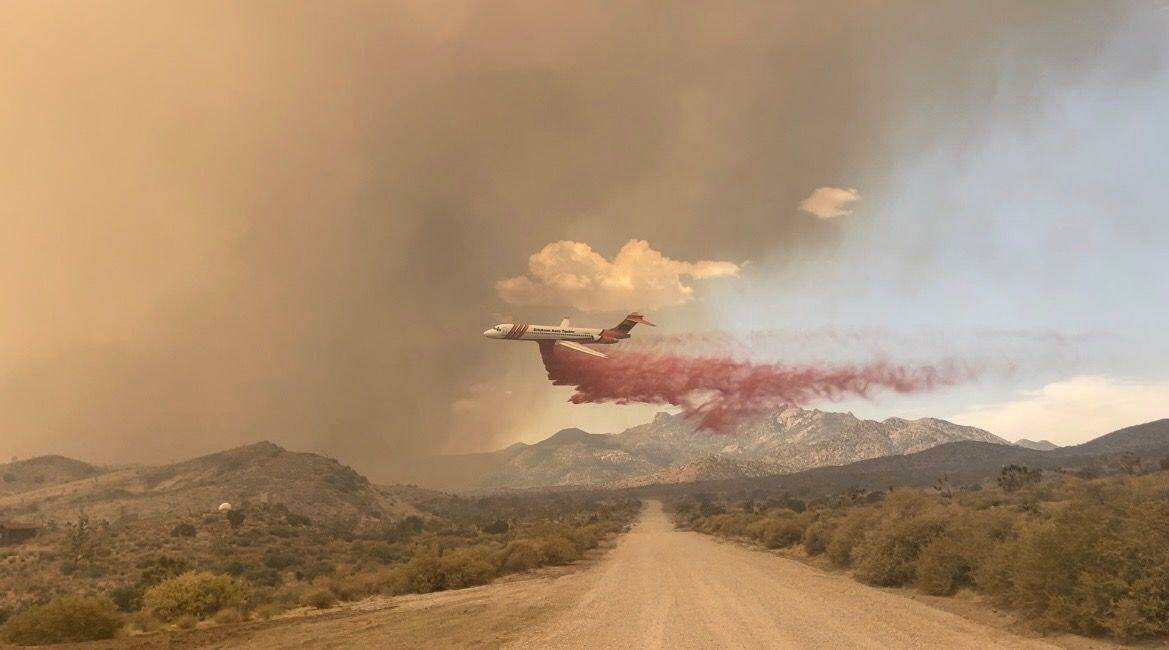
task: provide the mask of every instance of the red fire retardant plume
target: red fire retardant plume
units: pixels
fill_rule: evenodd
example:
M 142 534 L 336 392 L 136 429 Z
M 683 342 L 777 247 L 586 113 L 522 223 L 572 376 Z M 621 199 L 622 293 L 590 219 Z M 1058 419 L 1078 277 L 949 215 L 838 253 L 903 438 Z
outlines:
M 902 393 L 909 393 L 957 383 L 971 377 L 973 372 L 953 364 L 906 366 L 884 362 L 839 366 L 759 364 L 727 358 L 691 357 L 673 354 L 604 350 L 611 358 L 599 358 L 545 344 L 541 344 L 541 354 L 550 379 L 554 384 L 576 387 L 571 403 L 668 404 L 681 407 L 686 417 L 698 417 L 700 427 L 722 433 L 744 418 L 787 404 L 804 404 L 814 399 L 838 399 L 849 396 L 867 396 L 875 390 L 887 389 Z

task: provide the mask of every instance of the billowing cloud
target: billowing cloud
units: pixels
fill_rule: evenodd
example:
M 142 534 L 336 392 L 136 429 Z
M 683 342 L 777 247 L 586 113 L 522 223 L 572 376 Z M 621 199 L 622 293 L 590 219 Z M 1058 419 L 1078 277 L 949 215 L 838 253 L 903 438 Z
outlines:
M 818 187 L 812 193 L 799 204 L 799 209 L 812 214 L 821 219 L 828 219 L 850 214 L 852 210 L 846 208 L 860 198 L 856 189 L 848 189 L 833 187 Z
M 568 306 L 587 311 L 634 309 L 653 309 L 684 304 L 693 301 L 693 288 L 685 282 L 694 279 L 705 279 L 737 276 L 741 266 L 727 261 L 703 261 L 689 262 L 673 260 L 654 249 L 645 240 L 629 240 L 611 261 L 595 251 L 586 243 L 567 241 L 552 242 L 529 258 L 529 274 L 500 280 L 496 284 L 497 293 L 506 302 L 519 305 L 545 305 Z
M 1147 383 L 1128 381 L 1106 376 L 1080 376 L 1048 384 L 1037 390 L 1021 392 L 1018 399 L 1002 403 L 978 406 L 952 417 L 953 421 L 982 428 L 1012 440 L 1024 437 L 1032 439 L 1047 439 L 1062 445 L 1080 443 L 1121 428 L 1169 416 L 1169 381 Z

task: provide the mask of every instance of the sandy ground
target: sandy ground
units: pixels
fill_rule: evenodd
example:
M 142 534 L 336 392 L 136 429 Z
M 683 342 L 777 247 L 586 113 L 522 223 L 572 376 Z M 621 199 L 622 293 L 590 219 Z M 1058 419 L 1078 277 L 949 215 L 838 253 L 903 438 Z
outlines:
M 978 622 L 898 593 L 869 588 L 844 575 L 824 572 L 805 564 L 699 534 L 675 530 L 657 502 L 650 502 L 631 532 L 619 538 L 614 548 L 579 570 L 563 569 L 465 590 L 392 598 L 377 598 L 315 615 L 210 628 L 176 634 L 133 637 L 117 641 L 118 647 L 384 648 L 403 647 L 625 648 L 935 648 L 1052 648 L 1051 640 L 1018 636 L 998 625 Z

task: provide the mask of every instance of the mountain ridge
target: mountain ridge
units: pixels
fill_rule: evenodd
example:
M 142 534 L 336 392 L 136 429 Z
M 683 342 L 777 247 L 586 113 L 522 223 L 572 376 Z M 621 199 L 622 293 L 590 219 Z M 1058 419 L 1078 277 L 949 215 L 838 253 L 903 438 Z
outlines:
M 911 454 L 872 458 L 847 465 L 820 467 L 788 474 L 704 481 L 682 485 L 662 483 L 629 487 L 629 491 L 638 495 L 667 496 L 698 491 L 748 495 L 758 491 L 782 491 L 801 498 L 818 498 L 835 495 L 851 489 L 883 490 L 892 487 L 923 487 L 935 485 L 938 479 L 944 477 L 954 487 L 981 482 L 992 478 L 1006 465 L 1022 465 L 1047 470 L 1087 470 L 1094 473 L 1100 470 L 1123 471 L 1121 463 L 1124 455 L 1136 455 L 1143 461 L 1145 470 L 1160 469 L 1159 460 L 1169 457 L 1169 419 L 1162 419 L 1113 431 L 1081 444 L 1048 451 L 1035 450 L 1009 444 L 1005 445 L 974 441 L 962 441 L 944 444 Z
M 514 488 L 568 486 L 613 486 L 638 485 L 657 480 L 667 482 L 788 473 L 819 466 L 847 464 L 868 458 L 911 453 L 961 439 L 1008 445 L 1008 441 L 983 430 L 934 418 L 910 419 L 891 417 L 881 421 L 860 419 L 851 413 L 840 413 L 785 406 L 742 421 L 723 435 L 700 430 L 697 421 L 662 411 L 650 421 L 612 434 L 592 434 L 577 428 L 564 429 L 534 444 L 517 443 L 499 451 L 450 457 L 433 457 L 421 464 L 425 469 L 407 480 L 442 488 Z M 444 484 L 445 476 L 454 477 Z

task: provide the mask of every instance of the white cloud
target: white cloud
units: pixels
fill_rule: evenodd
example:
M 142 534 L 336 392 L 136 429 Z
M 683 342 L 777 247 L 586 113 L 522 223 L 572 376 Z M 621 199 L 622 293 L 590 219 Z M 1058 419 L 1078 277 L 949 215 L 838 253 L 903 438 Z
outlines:
M 693 301 L 693 288 L 683 280 L 734 277 L 741 271 L 738 264 L 722 261 L 704 261 L 688 262 L 672 260 L 653 248 L 645 240 L 631 240 L 625 244 L 611 262 L 584 243 L 565 241 L 551 243 L 529 257 L 529 274 L 496 281 L 497 294 L 506 302 L 519 305 L 546 305 L 569 306 L 588 311 L 651 309 L 684 304 Z
M 1103 376 L 1082 376 L 1049 384 L 1037 390 L 1021 392 L 1018 399 L 1004 403 L 976 406 L 949 419 L 956 422 L 979 427 L 1011 440 L 1024 437 L 1034 440 L 1045 438 L 1061 445 L 1080 443 L 1121 428 L 1162 418 L 1169 417 L 1169 382 L 1140 383 Z
M 861 198 L 856 189 L 848 189 L 832 187 L 821 187 L 815 189 L 810 195 L 799 204 L 799 208 L 822 219 L 829 219 L 849 214 L 853 211 L 845 207 Z

